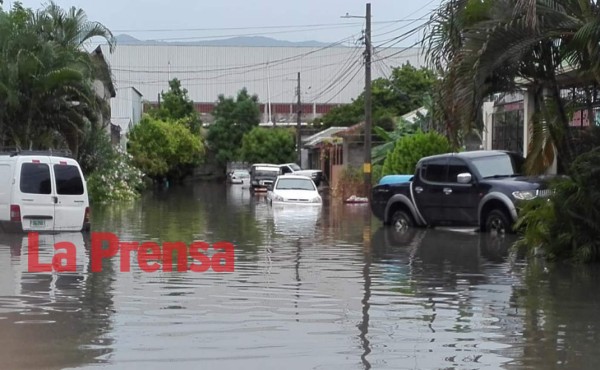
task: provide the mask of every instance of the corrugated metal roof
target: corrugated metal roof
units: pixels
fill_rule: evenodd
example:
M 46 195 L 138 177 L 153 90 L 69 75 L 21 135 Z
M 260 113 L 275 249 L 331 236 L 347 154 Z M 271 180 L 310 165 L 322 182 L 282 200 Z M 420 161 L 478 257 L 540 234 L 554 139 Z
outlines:
M 301 73 L 302 103 L 325 103 L 340 104 L 349 103 L 364 90 L 364 60 L 362 47 L 250 47 L 155 45 L 117 45 L 113 54 L 109 53 L 108 47 L 103 44 L 104 56 L 111 67 L 117 89 L 132 86 L 141 92 L 146 100 L 156 101 L 159 93 L 168 89 L 168 80 L 178 77 L 192 100 L 199 103 L 216 101 L 219 95 L 234 96 L 245 86 L 251 94 L 257 94 L 261 102 L 270 100 L 274 103 L 296 103 L 297 73 Z M 409 62 L 417 68 L 425 64 L 419 48 L 408 49 L 390 48 L 375 51 L 373 59 L 372 78 L 387 77 L 391 72 L 391 68 Z

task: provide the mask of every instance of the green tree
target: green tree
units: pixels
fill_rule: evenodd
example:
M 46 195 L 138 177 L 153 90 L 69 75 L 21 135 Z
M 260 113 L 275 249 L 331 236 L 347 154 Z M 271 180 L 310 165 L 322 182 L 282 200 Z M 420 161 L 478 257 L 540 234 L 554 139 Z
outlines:
M 81 9 L 71 8 L 67 13 L 53 3 L 36 12 L 25 8 L 19 3 L 15 3 L 10 11 L 6 12 L 0 9 L 0 90 L 0 145 L 27 148 L 67 147 L 77 154 L 87 121 L 96 124 L 101 104 L 92 86 L 92 81 L 100 74 L 83 45 L 93 37 L 103 37 L 111 47 L 115 43 L 110 31 L 97 22 L 89 22 Z
M 139 123 L 129 133 L 128 151 L 133 157 L 134 164 L 149 177 L 158 180 L 164 177 L 171 181 L 180 180 L 191 172 L 194 166 L 199 165 L 204 153 L 204 146 L 199 135 L 192 133 L 183 121 L 165 121 L 156 119 L 146 114 Z
M 226 166 L 227 162 L 240 159 L 240 150 L 244 134 L 250 131 L 260 123 L 260 111 L 258 103 L 258 97 L 249 95 L 245 88 L 238 93 L 236 99 L 222 95 L 218 96 L 218 102 L 213 112 L 215 122 L 209 126 L 207 137 L 207 143 L 219 166 L 224 169 Z
M 383 165 L 382 176 L 393 174 L 414 174 L 417 162 L 422 158 L 427 156 L 445 153 L 452 151 L 452 147 L 449 141 L 445 136 L 433 131 L 425 133 L 419 130 L 415 134 L 404 136 L 397 141 L 392 152 L 386 158 Z
M 481 129 L 480 108 L 483 101 L 493 93 L 514 91 L 520 88 L 519 81 L 530 81 L 529 86 L 534 97 L 534 111 L 532 135 L 527 157 L 527 165 L 529 173 L 541 173 L 549 166 L 558 150 L 559 168 L 566 171 L 578 151 L 569 127 L 570 111 L 582 108 L 576 97 L 569 102 L 562 97 L 561 74 L 571 68 L 580 81 L 588 81 L 581 94 L 590 111 L 593 98 L 593 85 L 600 81 L 600 46 L 596 40 L 600 31 L 597 2 L 593 0 L 574 1 L 570 0 L 539 1 L 533 0 L 447 0 L 433 15 L 424 42 L 427 48 L 428 61 L 439 69 L 444 78 L 440 95 L 448 126 L 453 126 L 452 136 L 457 137 L 459 130 Z
M 244 135 L 242 142 L 241 155 L 241 159 L 249 163 L 279 163 L 294 162 L 296 159 L 296 147 L 294 130 L 283 128 L 266 128 L 256 127 Z
M 169 91 L 161 93 L 161 98 L 162 100 L 159 108 L 152 109 L 148 113 L 157 119 L 164 120 L 182 120 L 190 130 L 195 133 L 199 133 L 202 125 L 199 115 L 194 106 L 194 102 L 189 98 L 187 89 L 181 87 L 181 83 L 176 77 L 169 82 Z
M 376 79 L 372 83 L 372 114 L 374 124 L 388 130 L 392 130 L 394 118 L 410 112 L 422 106 L 424 97 L 432 93 L 436 77 L 432 70 L 425 68 L 416 68 L 408 62 L 400 67 L 394 68 L 389 79 L 383 78 Z M 323 125 L 327 127 L 334 126 L 349 126 L 364 120 L 364 93 L 356 98 L 352 103 L 334 108 L 322 118 Z

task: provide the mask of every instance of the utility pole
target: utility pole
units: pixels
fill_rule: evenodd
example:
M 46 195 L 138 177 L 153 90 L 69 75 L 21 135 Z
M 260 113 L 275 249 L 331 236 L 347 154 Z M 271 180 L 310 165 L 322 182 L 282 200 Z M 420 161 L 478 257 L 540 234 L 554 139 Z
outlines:
M 298 72 L 297 77 L 297 162 L 300 167 L 301 165 L 301 110 L 301 99 L 300 76 L 300 72 Z
M 365 192 L 370 202 L 371 200 L 371 147 L 372 125 L 372 112 L 371 89 L 371 3 L 366 3 L 366 22 L 365 43 L 366 47 L 365 58 L 365 121 L 364 162 L 363 168 L 364 172 Z
M 365 111 L 364 134 L 364 158 L 363 162 L 364 184 L 364 188 L 365 194 L 371 202 L 371 147 L 372 125 L 371 70 L 371 3 L 366 3 L 366 16 L 354 16 L 347 14 L 340 18 L 366 18 L 365 43 L 366 48 L 365 53 L 365 89 L 364 93 L 365 99 Z

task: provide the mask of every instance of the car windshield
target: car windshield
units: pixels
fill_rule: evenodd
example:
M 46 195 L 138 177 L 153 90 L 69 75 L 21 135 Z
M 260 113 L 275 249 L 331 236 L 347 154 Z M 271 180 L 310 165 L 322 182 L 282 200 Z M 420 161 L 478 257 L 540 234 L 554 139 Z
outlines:
M 277 184 L 276 189 L 283 190 L 292 190 L 290 189 L 299 190 L 308 190 L 312 191 L 316 189 L 311 179 L 299 179 L 295 178 L 291 179 L 286 179 L 280 178 Z
M 295 171 L 300 171 L 302 170 L 301 167 L 296 164 L 291 164 L 289 165 L 292 170 Z
M 244 177 L 249 177 L 249 173 L 246 171 L 235 171 L 234 174 L 237 177 L 246 178 Z
M 507 154 L 492 156 L 477 158 L 473 159 L 472 162 L 483 178 L 504 177 L 511 177 L 520 175 L 521 173 L 522 160 L 519 160 L 516 156 L 512 156 Z

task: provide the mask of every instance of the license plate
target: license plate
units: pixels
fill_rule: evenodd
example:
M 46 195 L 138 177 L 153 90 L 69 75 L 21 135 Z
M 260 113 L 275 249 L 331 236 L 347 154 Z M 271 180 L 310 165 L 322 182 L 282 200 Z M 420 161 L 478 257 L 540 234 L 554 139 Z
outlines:
M 45 220 L 31 220 L 31 227 L 45 227 Z

